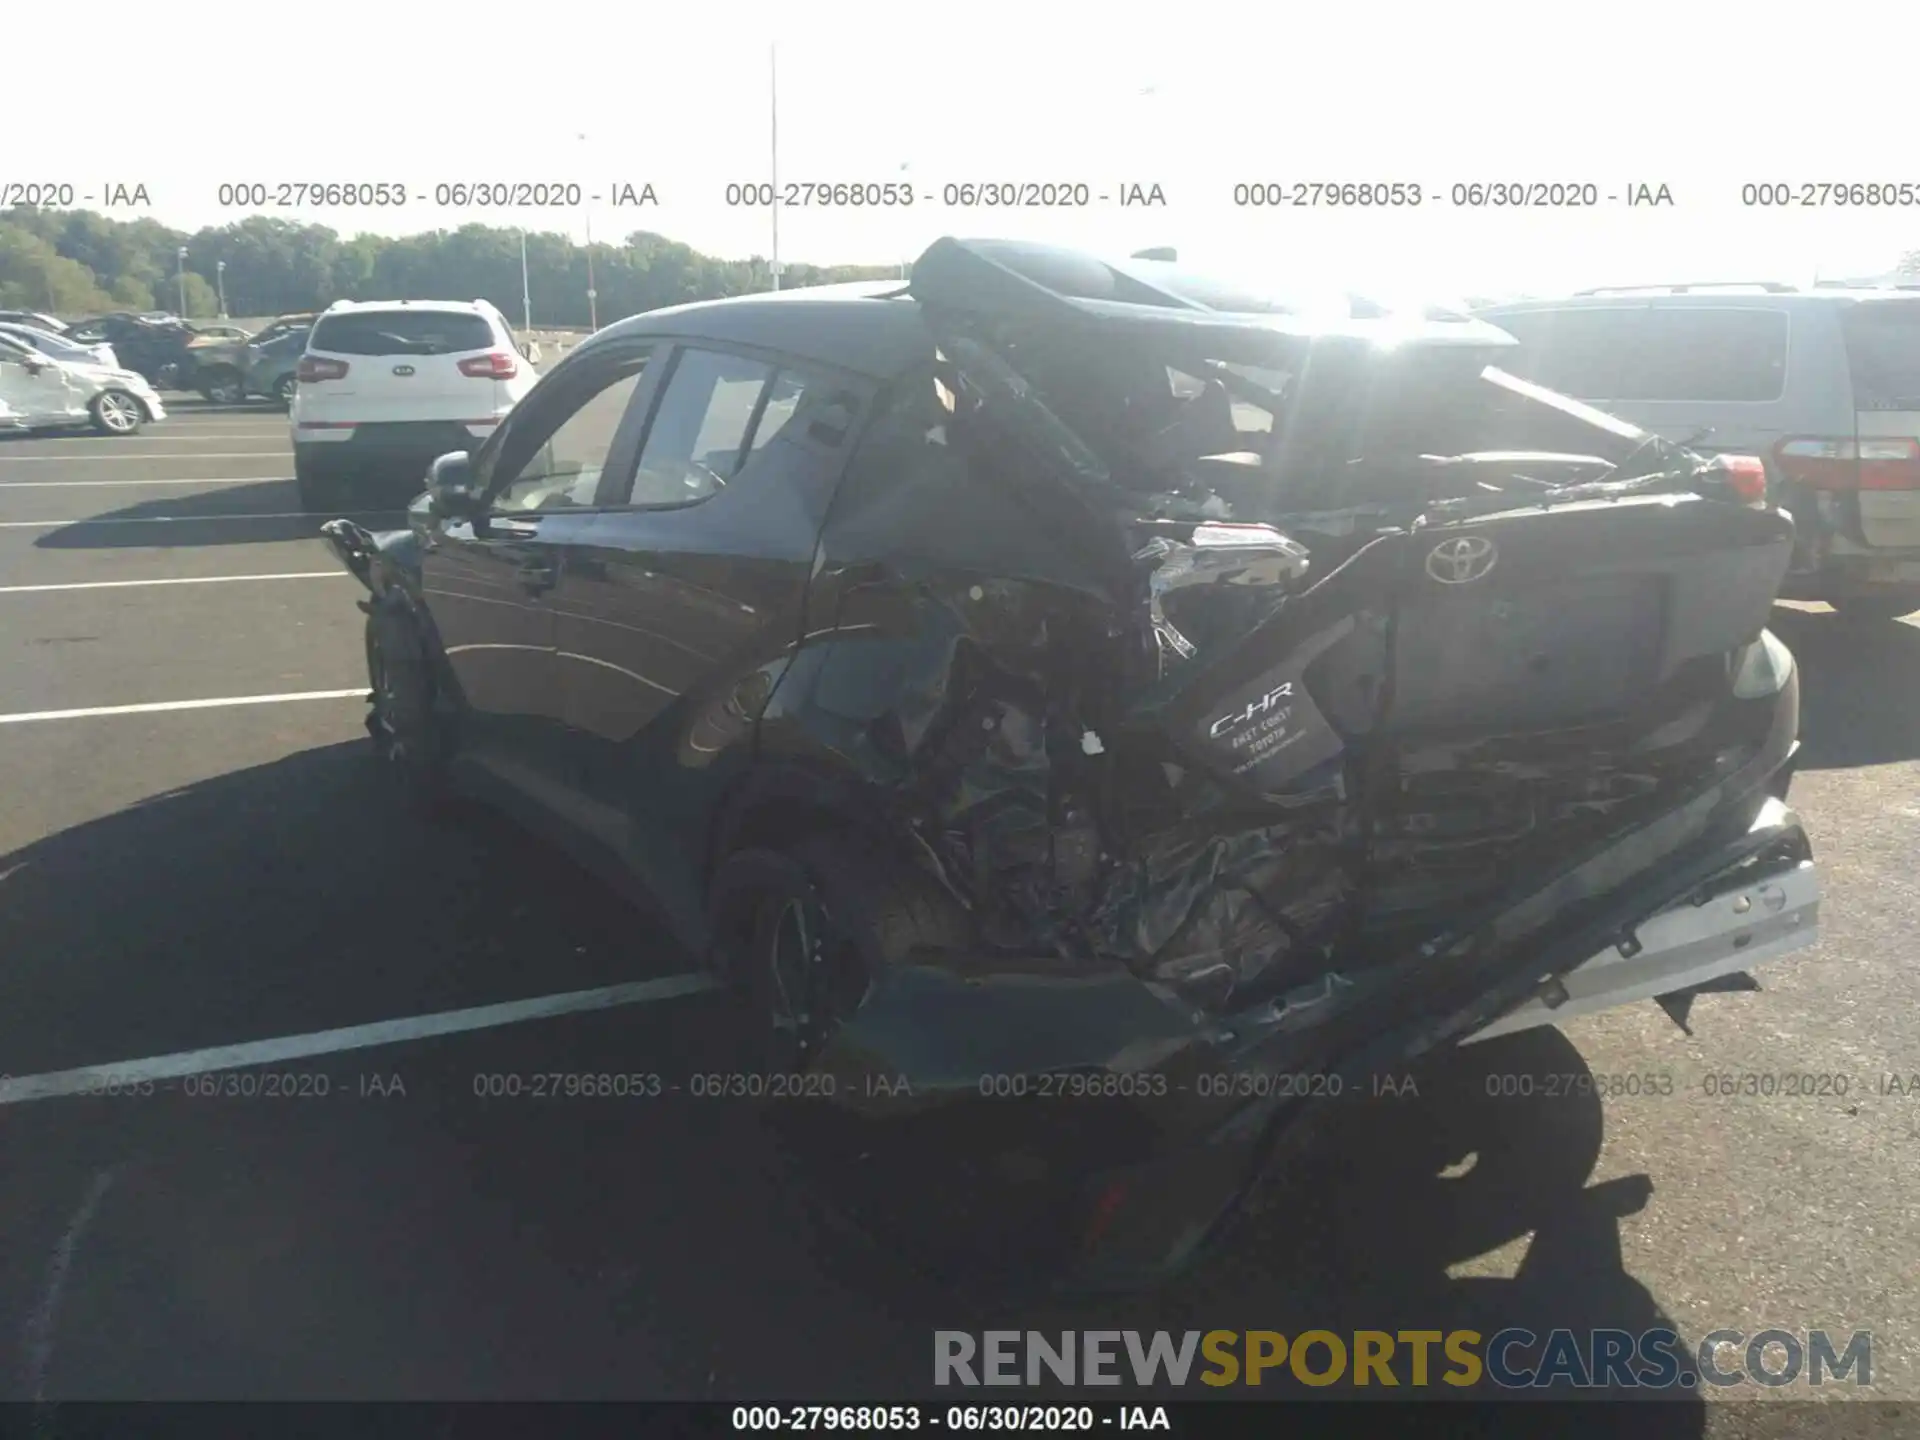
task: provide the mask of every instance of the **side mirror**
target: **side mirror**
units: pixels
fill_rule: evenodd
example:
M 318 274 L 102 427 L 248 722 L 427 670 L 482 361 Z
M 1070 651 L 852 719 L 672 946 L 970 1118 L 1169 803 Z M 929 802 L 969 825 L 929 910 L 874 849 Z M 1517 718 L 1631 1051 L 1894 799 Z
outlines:
M 436 518 L 447 519 L 471 518 L 480 511 L 480 497 L 476 491 L 470 453 L 463 451 L 456 451 L 441 455 L 431 464 L 427 486 L 431 511 Z

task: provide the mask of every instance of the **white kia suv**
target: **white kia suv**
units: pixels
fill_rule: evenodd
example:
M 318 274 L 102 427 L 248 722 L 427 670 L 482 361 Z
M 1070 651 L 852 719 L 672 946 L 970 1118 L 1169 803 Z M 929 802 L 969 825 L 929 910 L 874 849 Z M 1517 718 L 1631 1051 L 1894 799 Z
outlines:
M 299 364 L 290 413 L 296 479 L 303 507 L 311 512 L 333 508 L 374 480 L 405 481 L 416 494 L 433 459 L 446 452 L 476 448 L 538 379 L 501 311 L 485 301 L 337 301 L 316 320 Z

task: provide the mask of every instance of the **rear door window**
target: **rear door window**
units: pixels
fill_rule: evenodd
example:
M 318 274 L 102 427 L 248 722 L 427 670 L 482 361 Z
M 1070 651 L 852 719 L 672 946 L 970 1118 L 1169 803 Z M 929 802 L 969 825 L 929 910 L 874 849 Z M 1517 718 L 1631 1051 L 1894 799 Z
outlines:
M 1578 308 L 1531 311 L 1488 317 L 1520 342 L 1518 350 L 1502 354 L 1495 362 L 1499 369 L 1580 400 L 1603 401 L 1621 397 L 1621 377 L 1635 322 L 1645 318 L 1645 310 L 1616 308 Z
M 706 499 L 733 478 L 747 449 L 762 397 L 775 368 L 762 362 L 711 350 L 688 348 L 680 352 L 650 425 L 628 503 L 637 506 L 677 505 Z
M 1614 399 L 1645 401 L 1761 402 L 1779 399 L 1784 390 L 1788 345 L 1788 316 L 1781 311 L 1746 308 L 1654 307 L 1640 314 L 1630 354 Z
M 465 312 L 419 310 L 397 310 L 349 313 L 322 318 L 314 328 L 310 348 L 321 353 L 369 356 L 400 355 L 440 355 L 493 349 L 493 328 L 485 317 Z
M 1920 411 L 1920 302 L 1890 301 L 1858 304 L 1843 310 L 1842 324 L 1856 411 Z

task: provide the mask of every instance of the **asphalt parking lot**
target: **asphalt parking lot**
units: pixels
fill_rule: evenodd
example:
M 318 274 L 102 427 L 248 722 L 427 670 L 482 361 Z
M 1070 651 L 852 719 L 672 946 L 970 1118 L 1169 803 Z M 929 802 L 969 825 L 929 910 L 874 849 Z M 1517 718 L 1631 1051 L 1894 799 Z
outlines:
M 1873 1331 L 1873 1398 L 1920 1400 L 1920 1007 L 1914 1004 L 1915 850 L 1920 824 L 1920 627 L 1845 634 L 1821 606 L 1779 612 L 1805 673 L 1804 758 L 1794 797 L 1812 827 L 1826 885 L 1822 945 L 1760 974 L 1761 991 L 1701 998 L 1687 1037 L 1651 1004 L 1465 1052 L 1422 1090 L 1342 1123 L 1230 1249 L 1163 1295 L 986 1314 L 834 1217 L 758 1111 L 691 1093 L 726 1043 L 724 1003 L 668 986 L 616 1007 L 527 1019 L 528 1002 L 685 975 L 692 969 L 641 914 L 500 820 L 427 822 L 390 797 L 365 743 L 359 594 L 297 508 L 282 414 L 177 401 L 175 417 L 128 441 L 82 436 L 0 442 L 0 1073 L 17 1077 L 343 1031 L 233 1072 L 245 1085 L 164 1074 L 147 1092 L 0 1103 L 0 1399 L 747 1397 L 858 1399 L 930 1395 L 933 1328 L 1589 1328 Z M 1488 1074 L 1671 1076 L 1672 1094 L 1489 1101 Z M 659 1095 L 538 1100 L 481 1094 L 499 1077 L 555 1073 L 662 1077 Z M 1818 1096 L 1717 1096 L 1717 1077 L 1844 1075 Z M 1744 1420 L 1691 1390 L 1658 1421 L 1676 1433 L 1739 1433 Z M 506 1009 L 449 1034 L 420 1019 L 492 1005 Z M 1712 1400 L 1775 1398 L 1750 1384 Z M 1858 1398 L 1835 1386 L 1791 1398 Z

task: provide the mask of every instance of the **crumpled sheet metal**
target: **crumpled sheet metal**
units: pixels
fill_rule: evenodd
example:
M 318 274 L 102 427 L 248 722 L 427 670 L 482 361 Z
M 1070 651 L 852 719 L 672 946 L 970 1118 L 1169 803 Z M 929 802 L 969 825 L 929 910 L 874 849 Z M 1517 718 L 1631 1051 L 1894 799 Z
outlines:
M 1310 565 L 1308 549 L 1268 525 L 1207 523 L 1194 526 L 1190 540 L 1180 541 L 1164 536 L 1156 536 L 1133 555 L 1136 562 L 1154 562 L 1148 581 L 1150 623 L 1164 660 L 1169 651 L 1181 660 L 1192 660 L 1199 649 L 1174 623 L 1166 611 L 1167 596 L 1200 587 L 1229 586 L 1271 591 L 1273 603 L 1306 578 Z
M 897 966 L 873 987 L 862 1006 L 836 1030 L 820 1060 L 820 1069 L 849 1081 L 836 1089 L 857 1106 L 870 1075 L 906 1078 L 914 1101 L 932 1102 L 978 1095 L 983 1077 L 1101 1069 L 1123 1072 L 1149 1069 L 1188 1049 L 1207 1035 L 1204 1018 L 1184 1010 L 1121 967 L 1063 966 L 1057 958 L 955 955 L 935 962 Z M 889 1094 L 884 1104 L 897 1114 L 901 1097 Z
M 1353 888 L 1340 837 L 1331 825 L 1302 816 L 1296 824 L 1173 840 L 1111 870 L 1085 926 L 1101 951 L 1120 957 L 1141 976 L 1170 986 L 1194 1003 L 1214 1011 L 1236 1003 L 1250 986 L 1294 983 L 1326 968 L 1337 932 L 1346 915 Z
M 1160 767 L 1123 774 L 1119 783 L 1164 785 L 1168 818 L 1185 821 L 1118 848 L 1095 821 L 1106 745 L 1069 706 L 1064 662 L 1046 634 L 1044 589 L 1017 583 L 922 593 L 913 623 L 922 640 L 889 714 L 877 717 L 900 750 L 894 803 L 941 866 L 945 882 L 971 904 L 988 945 L 1116 964 L 1202 1010 L 1229 1004 L 1255 983 L 1291 983 L 1324 966 L 1352 889 L 1335 804 L 1309 806 L 1279 822 L 1222 824 L 1191 808 L 1209 802 L 1171 799 L 1172 778 Z M 1226 585 L 1249 573 L 1288 582 L 1301 571 L 1290 548 L 1263 540 L 1258 546 L 1221 546 L 1202 583 Z

